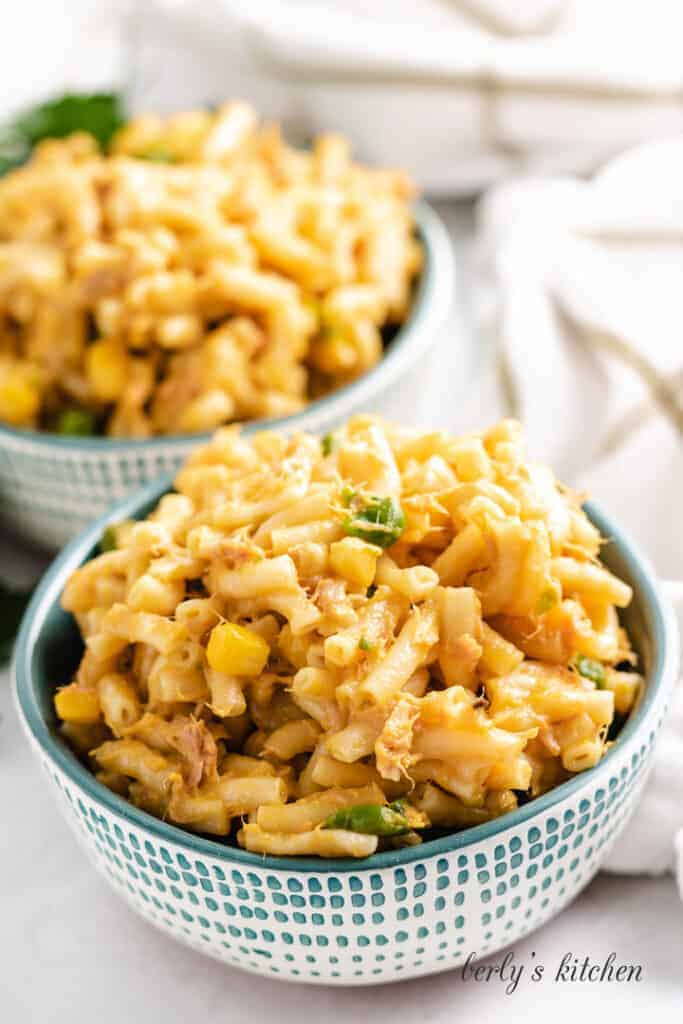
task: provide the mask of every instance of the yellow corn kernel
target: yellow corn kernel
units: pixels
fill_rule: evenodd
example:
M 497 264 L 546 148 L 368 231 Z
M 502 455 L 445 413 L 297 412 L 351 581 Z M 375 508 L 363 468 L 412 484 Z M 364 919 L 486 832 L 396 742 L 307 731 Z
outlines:
M 96 398 L 107 402 L 116 401 L 124 392 L 128 378 L 129 370 L 129 363 L 126 351 L 119 343 L 112 339 L 103 339 L 92 344 L 86 351 L 86 370 L 89 383 Z
M 40 404 L 40 396 L 38 391 L 22 373 L 15 371 L 11 371 L 0 380 L 0 420 L 15 426 L 27 426 L 32 425 L 38 412 Z
M 270 650 L 266 641 L 256 633 L 245 627 L 232 623 L 223 623 L 213 627 L 207 647 L 207 659 L 210 667 L 219 672 L 240 676 L 257 676 L 263 671 L 269 656 Z
M 364 541 L 359 538 L 349 537 L 330 545 L 330 564 L 334 572 L 353 583 L 364 589 L 370 586 L 375 576 L 377 560 L 382 552 L 380 548 Z
M 101 708 L 98 694 L 96 690 L 83 687 L 76 683 L 72 683 L 58 691 L 54 699 L 55 707 L 58 717 L 66 722 L 85 725 L 97 723 L 101 717 Z

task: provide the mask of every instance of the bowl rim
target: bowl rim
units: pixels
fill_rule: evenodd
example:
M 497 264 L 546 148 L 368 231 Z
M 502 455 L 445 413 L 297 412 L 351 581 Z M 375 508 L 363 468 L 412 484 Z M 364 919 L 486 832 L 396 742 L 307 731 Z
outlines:
M 28 737 L 89 799 L 157 839 L 180 846 L 185 853 L 275 871 L 329 874 L 377 870 L 396 867 L 465 849 L 522 824 L 591 785 L 598 775 L 606 772 L 651 716 L 660 699 L 667 700 L 667 683 L 675 678 L 679 655 L 679 638 L 671 607 L 662 593 L 651 566 L 636 544 L 591 501 L 584 506 L 589 518 L 616 547 L 646 613 L 650 618 L 654 656 L 649 683 L 641 700 L 622 729 L 618 740 L 595 767 L 579 774 L 519 808 L 490 821 L 412 847 L 375 854 L 361 860 L 352 858 L 279 857 L 257 854 L 195 834 L 146 813 L 103 786 L 51 731 L 40 711 L 33 684 L 32 663 L 34 647 L 48 613 L 60 596 L 67 575 L 89 558 L 107 524 L 134 515 L 168 491 L 172 480 L 169 474 L 120 501 L 63 549 L 41 580 L 24 615 L 15 648 L 12 670 L 15 705 Z
M 403 368 L 434 340 L 452 305 L 457 276 L 454 252 L 446 227 L 438 213 L 423 199 L 412 204 L 416 226 L 424 248 L 424 264 L 418 277 L 413 301 L 408 317 L 397 331 L 385 355 L 369 370 L 350 383 L 311 402 L 300 411 L 287 416 L 245 421 L 240 424 L 244 432 L 263 430 L 315 429 L 315 421 L 321 417 L 343 416 L 347 410 L 371 399 L 380 388 L 385 388 L 400 375 Z M 157 450 L 182 449 L 207 442 L 214 431 L 186 434 L 162 434 L 147 438 L 66 437 L 55 433 L 27 430 L 0 423 L 0 449 L 4 441 L 38 448 L 63 450 L 65 454 L 82 452 L 115 454 L 125 451 L 140 454 Z

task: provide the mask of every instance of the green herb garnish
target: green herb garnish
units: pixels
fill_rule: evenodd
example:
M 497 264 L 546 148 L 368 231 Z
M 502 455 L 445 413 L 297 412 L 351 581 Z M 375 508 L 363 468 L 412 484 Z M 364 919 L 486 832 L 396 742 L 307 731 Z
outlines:
M 355 498 L 349 503 L 351 511 L 343 523 L 345 532 L 350 536 L 357 537 L 382 548 L 388 548 L 398 540 L 405 527 L 405 517 L 402 510 L 391 497 L 371 497 L 365 505 L 360 505 Z
M 397 813 L 405 815 L 408 807 L 407 801 L 403 798 L 399 798 L 389 803 L 388 805 L 391 809 Z
M 598 661 L 579 654 L 574 659 L 574 666 L 579 673 L 584 677 L 593 681 L 598 689 L 604 689 L 606 682 L 606 676 L 604 666 Z
M 114 134 L 125 123 L 120 96 L 112 93 L 93 93 L 89 94 L 68 94 L 30 108 L 0 129 L 0 175 L 24 163 L 29 157 L 34 146 L 46 138 L 63 138 L 75 132 L 87 132 L 95 138 L 102 149 L 106 148 Z
M 342 829 L 359 833 L 380 836 L 396 836 L 410 831 L 411 827 L 397 801 L 396 805 L 365 804 L 341 809 L 328 817 L 322 824 L 322 829 Z
M 109 552 L 117 549 L 116 524 L 110 524 L 105 529 L 102 534 L 99 547 L 101 553 Z
M 328 433 L 321 438 L 321 447 L 322 455 L 325 457 L 329 456 L 333 451 L 335 446 L 335 439 L 334 434 Z
M 364 636 L 362 636 L 359 641 L 358 644 L 359 649 L 366 652 L 372 651 L 375 645 Z
M 56 428 L 56 433 L 67 436 L 90 436 L 96 434 L 96 424 L 94 415 L 89 410 L 74 408 L 65 410 L 61 413 L 57 421 Z

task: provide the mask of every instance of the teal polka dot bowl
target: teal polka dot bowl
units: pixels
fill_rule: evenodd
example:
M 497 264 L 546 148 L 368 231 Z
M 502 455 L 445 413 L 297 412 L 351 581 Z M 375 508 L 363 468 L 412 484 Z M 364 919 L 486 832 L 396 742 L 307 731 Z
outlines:
M 74 622 L 59 608 L 59 597 L 68 574 L 91 556 L 106 523 L 124 517 L 145 515 L 168 486 L 168 481 L 149 487 L 110 512 L 63 551 L 44 578 L 27 610 L 15 651 L 15 695 L 19 715 L 53 796 L 87 856 L 112 887 L 141 915 L 169 935 L 228 964 L 268 976 L 311 983 L 370 985 L 455 968 L 469 955 L 484 956 L 520 939 L 563 909 L 592 878 L 637 802 L 678 667 L 678 637 L 672 616 L 646 563 L 609 520 L 589 505 L 589 515 L 609 541 L 604 560 L 634 587 L 635 598 L 625 618 L 646 675 L 645 693 L 601 764 L 498 820 L 407 849 L 378 854 L 364 860 L 283 859 L 252 854 L 182 830 L 145 814 L 100 785 L 59 740 L 52 703 L 55 687 L 68 679 L 82 652 Z
M 174 474 L 197 445 L 208 439 L 209 435 L 164 436 L 137 441 L 101 438 L 69 438 L 14 429 L 0 424 L 0 520 L 30 542 L 48 549 L 58 549 L 121 498 L 165 474 Z M 294 429 L 324 433 L 357 412 L 367 408 L 393 419 L 406 407 L 419 414 L 418 404 L 425 399 L 425 389 L 420 387 L 415 374 L 425 368 L 427 352 L 438 339 L 452 306 L 455 286 L 455 268 L 451 244 L 441 220 L 425 203 L 418 203 L 415 210 L 418 231 L 424 247 L 425 260 L 409 318 L 389 344 L 382 361 L 356 381 L 312 403 L 298 415 L 246 425 L 247 433 L 259 428 Z M 461 354 L 459 376 L 453 388 L 468 386 L 472 365 L 469 349 Z

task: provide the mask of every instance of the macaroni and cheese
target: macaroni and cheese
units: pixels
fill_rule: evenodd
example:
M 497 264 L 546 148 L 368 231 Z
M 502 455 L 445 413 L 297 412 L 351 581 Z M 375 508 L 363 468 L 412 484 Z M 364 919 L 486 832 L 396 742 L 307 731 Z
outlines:
M 580 497 L 558 484 L 549 468 L 526 461 L 520 425 L 508 420 L 481 434 L 460 437 L 402 429 L 370 416 L 358 416 L 326 438 L 263 432 L 245 438 L 236 426 L 223 428 L 187 461 L 170 493 L 143 522 L 123 522 L 106 533 L 103 552 L 74 573 L 63 594 L 63 606 L 76 617 L 86 648 L 74 680 L 57 692 L 55 702 L 65 737 L 93 768 L 101 782 L 150 813 L 202 833 L 233 837 L 247 850 L 278 855 L 365 856 L 382 847 L 413 843 L 432 829 L 458 829 L 496 817 L 599 762 L 638 695 L 642 679 L 617 612 L 631 602 L 631 588 L 599 562 L 601 538 L 581 507 Z
M 126 437 L 207 431 L 226 423 L 295 413 L 316 397 L 353 380 L 382 358 L 384 330 L 405 321 L 421 256 L 410 205 L 412 186 L 402 173 L 366 168 L 352 162 L 346 139 L 331 134 L 317 138 L 308 152 L 287 146 L 274 125 L 260 125 L 250 106 L 234 101 L 217 110 L 134 118 L 118 132 L 103 155 L 94 136 L 82 133 L 38 144 L 29 162 L 0 179 L 0 420 L 16 427 Z

